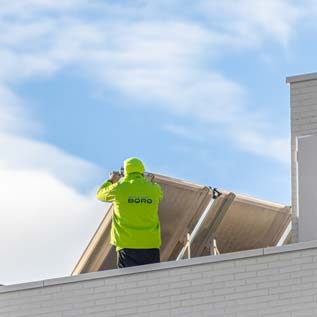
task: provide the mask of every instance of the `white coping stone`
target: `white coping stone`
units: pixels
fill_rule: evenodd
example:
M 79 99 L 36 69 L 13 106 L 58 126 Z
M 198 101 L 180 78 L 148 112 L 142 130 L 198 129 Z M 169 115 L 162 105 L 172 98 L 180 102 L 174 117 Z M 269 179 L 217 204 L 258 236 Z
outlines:
M 286 83 L 291 83 L 303 81 L 312 80 L 317 79 L 317 72 L 313 72 L 315 73 L 311 73 L 298 75 L 286 77 Z
M 0 294 L 3 293 L 15 291 L 31 289 L 38 288 L 40 288 L 44 286 L 44 281 L 34 281 L 36 282 L 31 282 L 16 284 L 14 284 L 6 286 L 0 286 Z
M 172 261 L 146 265 L 132 267 L 120 269 L 107 270 L 98 272 L 86 273 L 75 276 L 65 277 L 46 280 L 44 282 L 44 286 L 48 286 L 82 281 L 95 279 L 115 277 L 116 276 L 121 276 L 140 273 L 160 270 L 197 265 L 224 261 L 259 256 L 263 255 L 263 249 L 254 249 L 245 251 L 222 254 L 215 256 L 208 256 L 198 257 L 190 259 L 186 259 L 178 261 Z
M 317 248 L 317 240 L 315 240 L 311 241 L 303 242 L 291 244 L 278 247 L 270 247 L 263 249 L 264 251 L 264 255 L 274 254 L 287 252 L 291 252 L 295 251 L 308 249 Z
M 45 287 L 55 285 L 65 284 L 104 278 L 108 278 L 153 271 L 169 269 L 175 269 L 179 267 L 185 267 L 203 264 L 214 263 L 232 260 L 236 260 L 245 258 L 262 256 L 272 254 L 296 251 L 308 249 L 317 248 L 317 241 L 311 241 L 307 242 L 298 243 L 277 247 L 273 247 L 242 251 L 223 254 L 192 258 L 193 259 L 186 259 L 178 261 L 172 261 L 146 265 L 119 269 L 101 271 L 97 272 L 85 273 L 76 276 L 72 276 L 50 279 L 42 281 L 10 285 L 6 286 L 0 286 L 0 293 L 3 293 L 22 290 Z

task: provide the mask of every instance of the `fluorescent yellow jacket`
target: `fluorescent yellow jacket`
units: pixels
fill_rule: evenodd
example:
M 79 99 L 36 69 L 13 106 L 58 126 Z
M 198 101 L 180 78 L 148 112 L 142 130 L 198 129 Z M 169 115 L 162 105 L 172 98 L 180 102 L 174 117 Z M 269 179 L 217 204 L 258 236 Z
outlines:
M 158 214 L 158 206 L 163 197 L 162 191 L 159 185 L 146 180 L 143 175 L 137 172 L 133 172 L 124 177 L 122 181 L 114 184 L 109 181 L 105 182 L 99 189 L 97 193 L 97 199 L 108 202 L 113 202 L 114 206 L 114 212 L 112 221 L 111 236 L 111 244 L 115 245 L 117 250 L 124 248 L 146 249 L 151 248 L 159 248 L 161 244 L 160 225 Z

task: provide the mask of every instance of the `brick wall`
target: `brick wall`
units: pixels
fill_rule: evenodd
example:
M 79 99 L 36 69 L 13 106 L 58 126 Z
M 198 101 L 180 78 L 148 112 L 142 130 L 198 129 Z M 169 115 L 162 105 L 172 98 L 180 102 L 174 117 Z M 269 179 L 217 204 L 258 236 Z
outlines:
M 313 241 L 274 248 L 261 249 L 192 259 L 117 270 L 83 274 L 78 276 L 0 287 L 0 316 L 44 316 L 49 317 L 76 316 L 237 316 L 317 316 L 317 241 Z
M 290 83 L 291 120 L 291 164 L 292 194 L 292 211 L 293 209 L 292 218 L 292 223 L 293 227 L 292 230 L 293 242 L 298 242 L 298 214 L 297 205 L 298 201 L 297 192 L 297 176 L 296 157 L 297 153 L 296 142 L 297 137 L 309 134 L 317 134 L 317 73 L 312 74 L 302 75 L 287 78 L 287 82 Z

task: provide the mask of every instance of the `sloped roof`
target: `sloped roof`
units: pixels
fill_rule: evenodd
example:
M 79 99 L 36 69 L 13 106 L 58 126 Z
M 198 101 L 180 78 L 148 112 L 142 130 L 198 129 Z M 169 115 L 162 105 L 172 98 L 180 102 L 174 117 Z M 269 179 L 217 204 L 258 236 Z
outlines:
M 192 242 L 192 256 L 200 256 L 210 254 L 210 244 L 213 237 L 217 238 L 218 247 L 221 253 L 245 250 L 276 245 L 290 222 L 291 218 L 289 207 L 220 190 L 221 196 L 213 200 L 213 190 L 209 187 L 200 185 L 156 174 L 147 174 L 147 178 L 161 185 L 164 194 L 164 198 L 159 207 L 159 213 L 161 224 L 162 245 L 161 250 L 161 261 L 175 260 L 186 243 L 187 233 L 191 233 L 203 215 L 207 214 L 200 228 Z M 110 231 L 113 208 L 110 204 L 105 216 L 74 269 L 72 275 L 83 273 L 116 268 L 116 255 L 115 248 L 110 245 Z

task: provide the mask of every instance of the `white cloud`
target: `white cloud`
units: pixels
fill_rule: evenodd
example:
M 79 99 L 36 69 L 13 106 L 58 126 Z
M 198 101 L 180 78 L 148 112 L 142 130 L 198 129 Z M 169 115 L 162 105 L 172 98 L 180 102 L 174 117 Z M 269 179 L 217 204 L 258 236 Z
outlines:
M 68 276 L 104 214 L 105 205 L 97 203 L 94 195 L 95 187 L 87 194 L 80 193 L 75 188 L 92 183 L 96 184 L 96 179 L 100 178 L 100 171 L 98 167 L 81 159 L 65 153 L 56 147 L 46 143 L 37 141 L 23 135 L 29 134 L 36 125 L 25 112 L 22 101 L 9 91 L 2 88 L 0 95 L 2 102 L 0 108 L 1 119 L 0 132 L 0 210 L 1 218 L 0 243 L 1 262 L 0 283 L 8 284 L 67 275 Z
M 55 20 L 50 18 L 45 22 L 23 22 L 21 26 L 14 25 L 13 32 L 9 38 L 2 38 L 2 42 L 9 47 L 6 51 L 0 52 L 4 66 L 1 73 L 3 78 L 10 82 L 26 79 L 33 76 L 46 76 L 55 73 L 65 65 L 70 64 L 79 65 L 94 78 L 122 92 L 135 98 L 147 101 L 157 100 L 156 106 L 181 115 L 187 115 L 201 111 L 205 112 L 204 116 L 211 111 L 215 114 L 219 104 L 223 107 L 223 112 L 230 112 L 240 98 L 242 87 L 212 70 L 204 70 L 201 61 L 206 55 L 206 51 L 213 54 L 217 54 L 223 42 L 223 36 L 205 29 L 190 22 L 170 22 L 162 24 L 161 22 L 124 22 L 109 29 L 109 25 L 101 22 L 87 23 L 79 20 L 64 18 Z M 19 53 L 25 46 L 25 42 L 29 43 L 36 42 L 42 45 L 30 46 L 25 52 Z M 208 102 L 211 96 L 214 103 Z M 209 118 L 217 119 L 216 114 Z M 24 29 L 22 36 L 20 29 Z M 10 25 L 5 26 L 10 30 Z
M 178 12 L 182 2 L 159 2 L 141 1 L 131 5 L 115 4 L 104 4 L 98 1 L 91 3 L 73 0 L 62 4 L 52 1 L 27 0 L 24 5 L 24 14 L 17 10 L 16 4 L 6 4 L 1 14 L 15 20 L 4 19 L 0 26 L 5 30 L 0 36 L 0 44 L 7 49 L 0 50 L 0 79 L 5 79 L 6 85 L 36 76 L 50 76 L 69 64 L 79 67 L 79 73 L 104 85 L 115 89 L 139 102 L 140 106 L 154 107 L 178 116 L 191 118 L 197 122 L 218 123 L 230 133 L 232 124 L 237 125 L 240 119 L 241 129 L 236 129 L 230 136 L 239 145 L 243 145 L 245 124 L 258 115 L 254 110 L 244 107 L 248 92 L 240 84 L 229 79 L 214 68 L 214 61 L 220 58 L 222 52 L 233 49 L 249 49 L 256 50 L 264 46 L 269 36 L 282 45 L 286 45 L 297 22 L 309 9 L 297 6 L 291 1 L 270 0 L 265 2 L 241 0 L 237 6 L 234 1 L 200 1 L 191 5 L 188 9 L 206 17 L 202 21 L 192 20 L 189 14 L 183 16 Z M 261 136 L 261 141 L 270 143 L 274 136 L 261 135 L 261 130 L 256 126 L 249 126 L 250 134 Z M 103 14 L 91 21 L 78 13 L 84 10 L 97 13 L 96 8 Z M 162 7 L 178 18 L 170 19 L 168 14 L 162 15 Z M 265 156 L 264 152 L 256 151 L 250 145 L 249 150 Z M 308 7 L 312 5 L 306 2 Z
M 279 161 L 283 163 L 290 164 L 290 142 L 289 138 L 281 138 L 283 137 L 278 138 L 269 136 L 262 135 L 252 131 L 239 131 L 238 136 L 238 140 L 239 144 L 243 149 L 247 151 L 251 151 L 256 154 L 263 156 L 269 157 L 275 160 Z
M 61 276 L 69 274 L 99 223 L 104 214 L 105 205 L 97 204 L 94 193 L 95 187 L 87 194 L 80 193 L 75 189 L 88 184 L 95 184 L 101 173 L 99 168 L 93 164 L 71 155 L 52 145 L 31 139 L 30 135 L 38 131 L 38 123 L 27 113 L 24 102 L 5 86 L 0 84 L 0 189 L 0 205 L 1 223 L 0 238 L 2 242 L 0 246 L 1 262 L 0 283 L 8 284 Z
M 36 76 L 48 76 L 55 73 L 64 65 L 64 61 L 71 57 L 54 51 L 52 45 L 50 55 L 46 54 L 44 42 L 51 42 L 46 38 L 54 35 L 56 28 L 55 22 L 28 22 L 23 20 L 31 17 L 19 7 L 22 21 L 8 22 L 0 22 L 1 31 L 0 38 L 0 178 L 0 199 L 1 227 L 0 238 L 3 242 L 0 247 L 1 261 L 0 283 L 8 284 L 54 277 L 68 275 L 83 251 L 104 214 L 105 205 L 96 203 L 93 187 L 88 194 L 80 193 L 77 188 L 87 188 L 87 184 L 95 184 L 101 173 L 97 166 L 67 153 L 53 145 L 35 140 L 34 136 L 43 129 L 38 121 L 27 110 L 27 105 L 14 91 L 14 83 Z M 54 2 L 40 2 L 36 4 L 50 7 Z M 2 8 L 0 15 L 6 10 L 15 8 L 13 4 Z M 28 1 L 29 5 L 36 2 Z
M 197 136 L 196 135 L 193 131 L 188 128 L 188 127 L 176 124 L 168 124 L 164 126 L 164 130 L 181 137 L 185 137 L 189 139 L 193 139 L 195 140 Z
M 56 12 L 59 13 L 62 11 L 69 10 L 76 8 L 76 7 L 84 4 L 84 0 L 65 0 L 61 1 L 49 0 L 25 0 L 19 3 L 4 0 L 0 0 L 1 11 L 0 12 L 0 16 L 12 16 L 24 19 L 30 18 L 37 14 L 44 13 L 49 13 L 51 14 Z
M 95 183 L 100 176 L 99 168 L 88 162 L 65 153 L 52 145 L 37 141 L 21 136 L 22 132 L 19 128 L 19 121 L 28 121 L 20 114 L 18 121 L 15 116 L 9 119 L 15 128 L 14 134 L 8 132 L 10 129 L 2 125 L 0 129 L 0 210 L 1 218 L 0 243 L 1 262 L 0 283 L 8 284 L 54 277 L 68 275 L 83 251 L 104 214 L 105 205 L 97 203 L 94 193 L 97 188 L 92 188 L 89 193 L 83 194 L 75 190 L 80 186 Z M 1 117 L 5 111 L 0 106 Z M 26 125 L 33 125 L 29 120 Z M 19 106 L 13 103 L 16 107 L 17 113 Z
M 38 125 L 30 124 L 30 117 L 22 106 L 22 102 L 19 97 L 18 97 L 10 90 L 4 85 L 2 85 L 0 80 L 0 132 L 5 131 L 12 133 L 14 133 L 18 131 L 22 132 L 29 131 L 34 131 L 38 129 Z
M 74 156 L 65 153 L 56 147 L 46 143 L 37 141 L 19 136 L 15 136 L 8 134 L 0 134 L 0 140 L 1 156 L 0 161 L 5 166 L 11 169 L 22 170 L 26 169 L 43 171 L 48 173 L 58 179 L 66 185 L 76 187 L 88 183 L 99 178 L 101 171 L 98 167 L 92 164 Z
M 262 46 L 264 41 L 269 37 L 273 39 L 282 45 L 286 46 L 295 25 L 299 18 L 304 17 L 307 13 L 307 5 L 310 7 L 306 1 L 306 6 L 297 6 L 295 2 L 282 0 L 268 0 L 264 1 L 242 0 L 237 1 L 233 0 L 222 1 L 204 0 L 200 2 L 200 8 L 202 13 L 211 19 L 216 19 L 221 28 L 230 33 L 236 39 L 236 43 L 245 46 Z
M 82 185 L 96 184 L 96 180 L 100 178 L 100 170 L 92 164 L 70 155 L 51 145 L 15 135 L 0 133 L 0 203 L 1 225 L 0 238 L 2 242 L 0 246 L 1 262 L 0 283 L 9 284 L 55 277 L 69 275 L 98 225 L 104 215 L 105 205 L 97 203 L 95 196 L 95 188 L 91 188 L 89 193 L 83 194 L 75 189 Z
M 248 122 L 244 122 L 234 127 L 229 127 L 225 130 L 211 129 L 205 124 L 201 126 L 194 126 L 190 127 L 177 124 L 169 124 L 164 126 L 165 130 L 175 135 L 199 142 L 207 148 L 213 142 L 215 138 L 227 138 L 228 142 L 232 141 L 232 135 L 235 135 L 235 145 L 239 147 L 243 151 L 270 158 L 287 165 L 290 165 L 290 141 L 288 137 L 278 137 L 267 134 L 263 131 L 260 133 L 253 129 L 248 129 Z M 177 148 L 181 151 L 185 149 L 181 147 Z
M 1 217 L 0 245 L 1 261 L 0 283 L 5 284 L 18 283 L 26 281 L 69 275 L 87 244 L 104 214 L 105 205 L 97 203 L 93 192 L 85 197 L 64 184 L 48 172 L 34 169 L 17 169 L 5 168 L 0 164 L 0 187 L 1 199 L 0 203 Z

